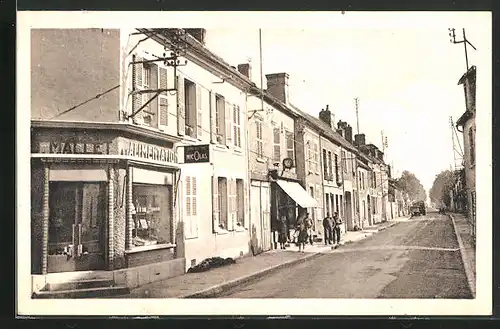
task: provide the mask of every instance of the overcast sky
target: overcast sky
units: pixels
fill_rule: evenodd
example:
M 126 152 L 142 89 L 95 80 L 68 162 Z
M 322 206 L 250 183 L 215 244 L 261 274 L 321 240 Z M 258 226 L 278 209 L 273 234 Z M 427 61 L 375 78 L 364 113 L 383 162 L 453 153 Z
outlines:
M 478 98 L 485 94 L 480 89 L 491 89 L 491 79 L 484 79 L 481 85 L 481 70 L 491 68 L 491 34 L 489 17 L 483 13 L 463 13 L 459 15 L 441 14 L 413 14 L 413 20 L 421 20 L 422 24 L 401 24 L 405 19 L 404 14 L 394 13 L 388 16 L 398 19 L 399 24 L 385 24 L 387 17 L 376 13 L 363 13 L 370 17 L 370 24 L 349 24 L 350 17 L 359 22 L 359 13 L 347 13 L 341 16 L 337 14 L 332 17 L 344 23 L 325 28 L 311 27 L 297 28 L 266 27 L 262 29 L 263 65 L 263 74 L 285 72 L 290 75 L 290 101 L 303 110 L 316 116 L 327 103 L 335 114 L 336 120 L 348 121 L 356 134 L 356 120 L 353 98 L 359 97 L 359 118 L 360 132 L 366 134 L 367 142 L 381 147 L 381 130 L 388 138 L 387 163 L 393 163 L 397 176 L 405 169 L 415 173 L 426 189 L 430 188 L 437 173 L 453 164 L 453 155 L 449 115 L 455 120 L 465 111 L 463 88 L 456 84 L 466 68 L 463 44 L 451 44 L 448 35 L 448 27 L 456 28 L 457 40 L 462 40 L 462 28 L 466 28 L 466 36 L 479 51 L 469 50 L 469 64 L 478 66 Z M 207 46 L 234 66 L 251 60 L 253 81 L 260 85 L 259 60 L 259 28 L 223 28 L 207 29 Z

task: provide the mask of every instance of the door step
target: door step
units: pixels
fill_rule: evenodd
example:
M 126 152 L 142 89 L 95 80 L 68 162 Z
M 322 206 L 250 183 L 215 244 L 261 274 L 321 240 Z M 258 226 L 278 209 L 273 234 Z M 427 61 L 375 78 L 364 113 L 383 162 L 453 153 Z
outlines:
M 125 286 L 117 286 L 113 280 L 101 279 L 95 279 L 93 280 L 83 280 L 55 283 L 48 283 L 44 289 L 33 294 L 32 298 L 52 299 L 57 298 L 75 299 L 78 298 L 104 298 L 119 295 L 127 295 L 131 290 Z

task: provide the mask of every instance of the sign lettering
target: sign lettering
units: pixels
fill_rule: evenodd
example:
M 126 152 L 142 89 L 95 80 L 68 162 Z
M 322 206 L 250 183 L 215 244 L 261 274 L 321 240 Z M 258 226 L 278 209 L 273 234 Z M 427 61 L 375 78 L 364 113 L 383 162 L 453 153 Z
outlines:
M 79 143 L 71 141 L 53 141 L 55 140 L 49 142 L 49 153 L 58 154 L 105 154 L 105 144 L 99 143 Z
M 134 157 L 157 161 L 172 163 L 177 163 L 178 161 L 177 156 L 172 150 L 152 145 L 130 141 L 129 144 L 128 150 L 122 150 L 122 154 L 125 154 L 131 157 Z
M 205 163 L 211 161 L 209 160 L 210 150 L 210 146 L 208 145 L 194 145 L 192 146 L 188 146 L 184 147 L 184 162 L 187 163 Z

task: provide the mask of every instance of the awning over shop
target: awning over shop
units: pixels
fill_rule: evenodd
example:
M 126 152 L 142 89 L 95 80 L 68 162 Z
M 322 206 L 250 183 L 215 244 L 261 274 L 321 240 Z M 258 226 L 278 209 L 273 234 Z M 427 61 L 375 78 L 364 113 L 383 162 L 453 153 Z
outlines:
M 284 192 L 290 196 L 295 202 L 303 208 L 313 208 L 318 207 L 317 201 L 307 193 L 307 192 L 299 183 L 282 180 L 276 180 L 277 184 L 282 188 Z

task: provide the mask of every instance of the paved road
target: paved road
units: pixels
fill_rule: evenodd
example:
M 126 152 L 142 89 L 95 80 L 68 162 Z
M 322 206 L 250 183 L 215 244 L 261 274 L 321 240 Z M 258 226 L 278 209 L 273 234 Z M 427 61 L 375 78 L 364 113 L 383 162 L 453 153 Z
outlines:
M 399 223 L 362 241 L 340 247 L 336 250 L 304 263 L 275 272 L 265 277 L 225 292 L 217 298 L 472 298 L 467 282 L 458 245 L 451 220 L 446 216 L 428 212 L 427 216 L 419 217 Z

